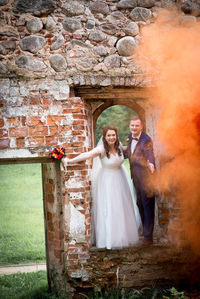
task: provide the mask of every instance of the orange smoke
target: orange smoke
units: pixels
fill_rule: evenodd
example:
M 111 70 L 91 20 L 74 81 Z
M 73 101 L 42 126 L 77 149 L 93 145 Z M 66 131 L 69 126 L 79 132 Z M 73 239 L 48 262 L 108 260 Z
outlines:
M 139 55 L 142 61 L 148 61 L 148 65 L 145 65 L 146 71 L 156 76 L 156 87 L 152 97 L 152 101 L 156 108 L 160 110 L 159 118 L 157 124 L 157 129 L 159 142 L 165 149 L 164 155 L 170 157 L 169 161 L 162 166 L 159 175 L 159 187 L 162 192 L 168 192 L 173 185 L 173 197 L 180 210 L 178 223 L 173 222 L 169 230 L 169 234 L 173 232 L 173 236 L 178 244 L 183 239 L 189 243 L 195 252 L 200 252 L 200 143 L 200 22 L 187 26 L 182 22 L 183 15 L 174 10 L 172 11 L 162 11 L 154 24 L 144 27 L 142 31 L 142 41 L 139 51 Z

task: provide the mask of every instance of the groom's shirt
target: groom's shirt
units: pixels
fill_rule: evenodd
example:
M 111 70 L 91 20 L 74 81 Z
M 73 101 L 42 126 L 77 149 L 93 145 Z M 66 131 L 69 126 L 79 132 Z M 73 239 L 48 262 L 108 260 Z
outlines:
M 136 140 L 132 139 L 131 146 L 131 153 L 133 154 L 134 151 L 136 146 L 141 135 L 141 134 L 137 136 L 133 136 L 132 134 L 132 138 L 137 138 L 138 140 Z

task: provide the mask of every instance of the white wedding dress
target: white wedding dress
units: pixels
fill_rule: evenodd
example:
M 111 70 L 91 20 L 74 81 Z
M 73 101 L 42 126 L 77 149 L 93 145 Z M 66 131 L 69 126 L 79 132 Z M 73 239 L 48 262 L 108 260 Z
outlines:
M 120 157 L 118 154 L 114 155 L 110 154 L 110 158 L 107 158 L 103 145 L 100 145 L 101 153 L 101 158 L 94 158 L 99 160 L 99 167 L 93 165 L 92 184 L 92 198 L 93 202 L 92 211 L 92 240 L 98 249 L 99 248 L 115 249 L 124 247 L 138 243 L 138 227 L 140 223 L 139 213 L 135 201 L 135 194 L 131 189 L 132 183 L 128 176 L 126 170 L 122 164 L 124 159 L 123 154 Z

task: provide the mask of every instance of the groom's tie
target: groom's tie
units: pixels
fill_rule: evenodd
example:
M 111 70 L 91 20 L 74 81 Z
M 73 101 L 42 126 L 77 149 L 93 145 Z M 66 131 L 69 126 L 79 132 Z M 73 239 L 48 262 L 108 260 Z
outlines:
M 132 137 L 132 140 L 134 140 L 138 141 L 139 139 L 136 137 Z

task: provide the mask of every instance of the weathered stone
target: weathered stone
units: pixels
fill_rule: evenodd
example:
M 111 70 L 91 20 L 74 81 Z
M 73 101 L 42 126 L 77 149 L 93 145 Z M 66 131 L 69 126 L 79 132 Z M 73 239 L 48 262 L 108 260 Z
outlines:
M 6 66 L 1 62 L 0 63 L 0 74 L 7 74 L 8 72 L 8 70 Z
M 27 22 L 26 27 L 29 32 L 33 34 L 38 32 L 43 28 L 43 24 L 41 20 L 39 18 L 35 17 L 31 19 Z
M 197 18 L 195 16 L 189 15 L 184 15 L 181 19 L 180 21 L 181 25 L 185 27 L 189 27 L 193 25 L 197 22 Z
M 119 55 L 124 56 L 129 56 L 133 55 L 134 52 L 136 47 L 136 43 L 134 38 L 130 36 L 126 36 L 126 37 L 121 38 L 117 43 L 116 47 L 118 51 Z
M 81 22 L 78 20 L 74 18 L 66 17 L 68 18 L 65 18 L 62 24 L 63 24 L 63 28 L 71 33 L 75 32 L 77 30 L 81 29 L 82 25 L 81 27 Z
M 107 51 L 105 47 L 103 46 L 98 46 L 94 47 L 94 52 L 96 55 L 103 56 L 107 55 L 108 52 Z
M 88 19 L 85 26 L 87 29 L 93 29 L 95 25 L 95 20 L 91 19 Z
M 122 8 L 124 9 L 129 8 L 133 8 L 137 7 L 137 0 L 120 0 L 118 4 L 117 5 L 118 8 Z
M 107 43 L 109 47 L 110 46 L 112 47 L 116 44 L 117 40 L 117 37 L 113 36 L 111 36 L 108 41 Z
M 0 0 L 0 6 L 4 6 L 4 5 L 8 4 L 9 0 Z
M 110 15 L 118 20 L 123 19 L 125 18 L 124 14 L 120 11 L 115 11 L 110 14 Z
M 89 39 L 93 41 L 98 42 L 102 41 L 106 39 L 106 36 L 102 31 L 98 30 L 93 30 L 95 31 L 91 31 L 89 35 Z
M 161 0 L 161 7 L 164 8 L 170 8 L 174 7 L 174 1 L 172 0 Z
M 15 6 L 14 11 L 28 13 L 33 13 L 33 14 L 38 16 L 44 14 L 48 14 L 52 12 L 56 7 L 56 2 L 52 0 L 43 0 L 37 1 L 39 0 L 18 0 Z
M 48 16 L 46 20 L 45 28 L 49 31 L 53 31 L 54 27 L 55 29 L 56 23 L 51 16 Z
M 139 7 L 150 8 L 154 6 L 155 4 L 155 0 L 137 0 L 137 3 Z
M 200 16 L 200 4 L 193 2 L 189 0 L 185 1 L 183 4 L 182 2 L 181 9 L 182 11 L 187 14 L 190 14 L 197 17 L 198 16 Z
M 117 25 L 115 24 L 109 23 L 111 24 L 105 24 L 101 26 L 102 31 L 103 31 L 110 35 L 115 35 L 115 34 L 119 29 Z
M 9 53 L 14 51 L 16 48 L 16 42 L 11 40 L 9 40 L 11 41 L 8 40 L 0 42 L 0 54 L 5 55 Z
M 138 34 L 139 32 L 139 27 L 136 22 L 129 22 L 124 29 L 125 33 L 130 36 L 134 36 Z
M 38 72 L 43 71 L 46 67 L 46 66 L 42 61 L 28 57 L 28 56 L 23 55 L 21 56 L 16 59 L 16 63 L 18 66 L 18 67 L 22 68 L 26 68 L 32 71 L 34 71 Z
M 109 9 L 108 5 L 104 2 L 102 1 L 97 1 L 99 0 L 92 2 L 90 2 L 89 6 L 90 10 L 94 13 L 100 13 L 104 15 L 107 15 L 109 13 Z
M 65 40 L 62 34 L 60 34 L 57 38 L 52 44 L 50 48 L 52 50 L 56 50 L 63 46 L 63 45 L 65 41 Z
M 81 71 L 91 71 L 93 68 L 95 64 L 96 63 L 97 63 L 96 59 L 88 57 L 82 57 L 84 58 L 79 58 L 76 63 L 76 68 Z
M 18 36 L 19 35 L 13 32 L 7 31 L 2 31 L 4 32 L 0 32 L 0 36 L 14 37 L 16 37 L 17 39 Z
M 144 22 L 150 19 L 152 16 L 151 10 L 147 9 L 148 8 L 137 7 L 133 9 L 130 14 L 130 18 L 134 21 L 144 21 Z
M 65 71 L 67 67 L 67 64 L 65 59 L 62 55 L 58 54 L 53 54 L 55 55 L 50 56 L 49 60 L 52 68 L 56 71 L 59 72 Z
M 64 14 L 69 17 L 72 16 L 76 16 L 80 15 L 84 13 L 84 7 L 80 2 L 71 0 L 68 0 L 64 2 L 62 8 Z
M 20 41 L 20 46 L 22 50 L 27 51 L 34 53 L 38 51 L 38 50 L 42 48 L 45 42 L 45 38 L 41 36 L 37 36 L 31 35 L 33 36 L 28 36 L 24 38 Z
M 111 55 L 105 58 L 104 61 L 105 66 L 109 69 L 117 68 L 120 67 L 120 59 L 119 55 L 115 54 L 113 55 Z

